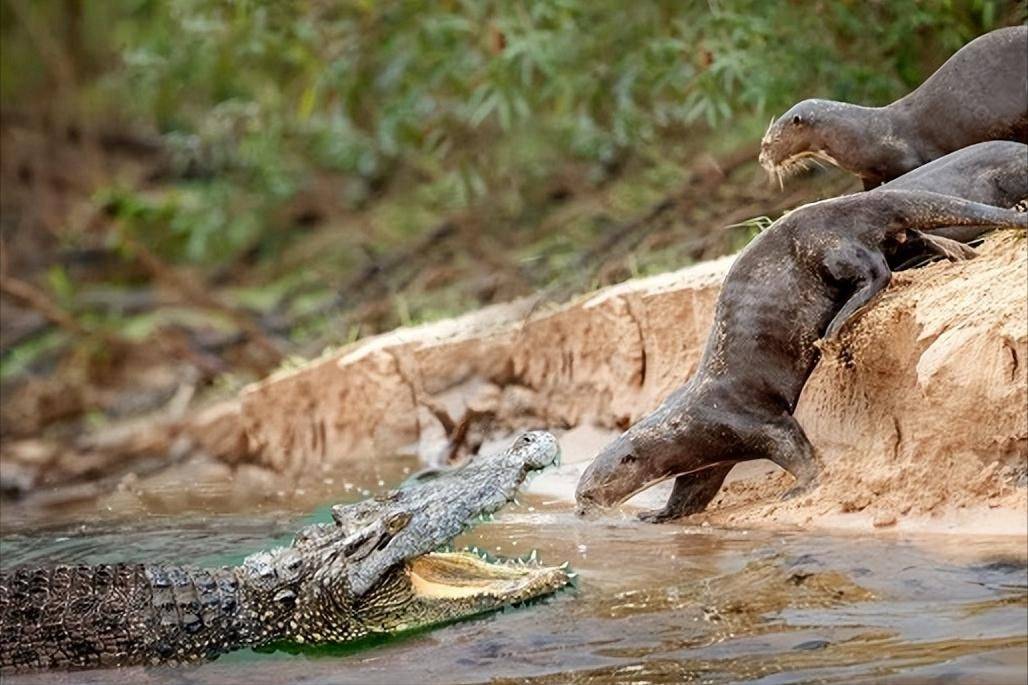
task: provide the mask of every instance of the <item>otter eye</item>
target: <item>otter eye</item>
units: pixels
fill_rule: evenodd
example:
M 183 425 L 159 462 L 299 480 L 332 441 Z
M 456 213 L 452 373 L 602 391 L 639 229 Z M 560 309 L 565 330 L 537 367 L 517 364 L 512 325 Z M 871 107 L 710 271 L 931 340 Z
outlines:
M 633 463 L 637 461 L 637 457 L 634 453 L 630 453 L 621 457 L 620 463 L 625 464 L 629 464 Z
M 797 125 L 803 124 L 803 120 L 801 116 L 797 114 L 793 116 L 792 120 L 792 124 Z

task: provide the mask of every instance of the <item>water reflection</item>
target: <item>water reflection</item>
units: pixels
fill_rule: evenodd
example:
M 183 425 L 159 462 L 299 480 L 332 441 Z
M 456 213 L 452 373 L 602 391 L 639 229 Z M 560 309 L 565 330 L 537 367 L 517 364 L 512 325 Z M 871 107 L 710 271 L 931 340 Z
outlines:
M 645 525 L 629 519 L 580 520 L 565 505 L 530 496 L 456 542 L 516 556 L 537 548 L 544 561 L 568 560 L 581 575 L 577 588 L 542 603 L 379 644 L 363 651 L 290 654 L 244 651 L 189 668 L 41 674 L 5 678 L 4 683 L 312 683 L 534 683 L 829 682 L 1021 682 L 1028 664 L 1028 581 L 1022 540 L 975 538 L 956 545 L 951 538 L 864 538 L 855 536 Z M 328 517 L 325 505 L 306 517 L 294 506 L 237 514 L 155 514 L 146 519 L 119 520 L 116 516 L 6 535 L 0 544 L 4 564 L 53 562 L 93 563 L 126 559 L 173 562 L 185 559 L 213 565 L 230 563 L 289 534 L 309 520 Z

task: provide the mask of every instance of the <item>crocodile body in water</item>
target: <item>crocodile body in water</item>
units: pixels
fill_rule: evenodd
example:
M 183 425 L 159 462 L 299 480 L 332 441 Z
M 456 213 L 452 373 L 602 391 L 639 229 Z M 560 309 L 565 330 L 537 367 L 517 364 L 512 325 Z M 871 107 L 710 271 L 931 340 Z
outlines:
M 484 560 L 472 551 L 434 552 L 474 523 L 511 501 L 528 474 L 554 463 L 560 450 L 549 433 L 534 432 L 521 435 L 507 451 L 478 458 L 463 468 L 380 497 L 332 509 L 333 521 L 301 528 L 291 545 L 249 555 L 240 566 L 214 569 L 180 566 L 136 564 L 18 568 L 0 573 L 0 665 L 4 671 L 177 663 L 214 658 L 227 651 L 279 642 L 308 643 L 345 642 L 376 634 L 394 633 L 460 619 L 554 592 L 569 583 L 566 567 L 545 567 L 533 560 Z

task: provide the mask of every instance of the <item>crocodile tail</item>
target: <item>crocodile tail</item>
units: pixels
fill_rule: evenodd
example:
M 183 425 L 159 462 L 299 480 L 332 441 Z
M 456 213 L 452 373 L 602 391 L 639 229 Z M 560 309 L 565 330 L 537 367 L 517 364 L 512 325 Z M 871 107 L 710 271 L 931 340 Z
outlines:
M 143 626 L 149 619 L 149 588 L 142 565 L 98 565 L 21 568 L 0 574 L 0 665 L 4 670 L 91 667 L 117 662 L 137 654 L 145 638 Z
M 231 569 L 211 570 L 125 564 L 18 568 L 0 574 L 0 663 L 3 672 L 54 668 L 66 669 L 163 663 L 209 658 L 238 646 L 243 629 L 238 606 L 238 582 Z

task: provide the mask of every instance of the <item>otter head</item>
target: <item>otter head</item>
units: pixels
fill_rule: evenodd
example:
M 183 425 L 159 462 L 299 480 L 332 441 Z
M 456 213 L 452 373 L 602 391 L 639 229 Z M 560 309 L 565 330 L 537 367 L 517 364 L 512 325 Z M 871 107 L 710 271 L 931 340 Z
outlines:
M 580 513 L 586 513 L 597 507 L 610 507 L 620 504 L 642 491 L 682 472 L 682 447 L 672 438 L 678 431 L 664 420 L 659 411 L 636 424 L 604 448 L 583 474 L 575 491 Z
M 823 160 L 840 167 L 839 150 L 844 148 L 844 137 L 849 128 L 840 122 L 840 112 L 854 107 L 826 100 L 808 99 L 797 104 L 776 120 L 772 121 L 761 142 L 759 161 L 771 177 L 777 179 L 781 185 L 784 178 L 808 166 L 811 161 Z

